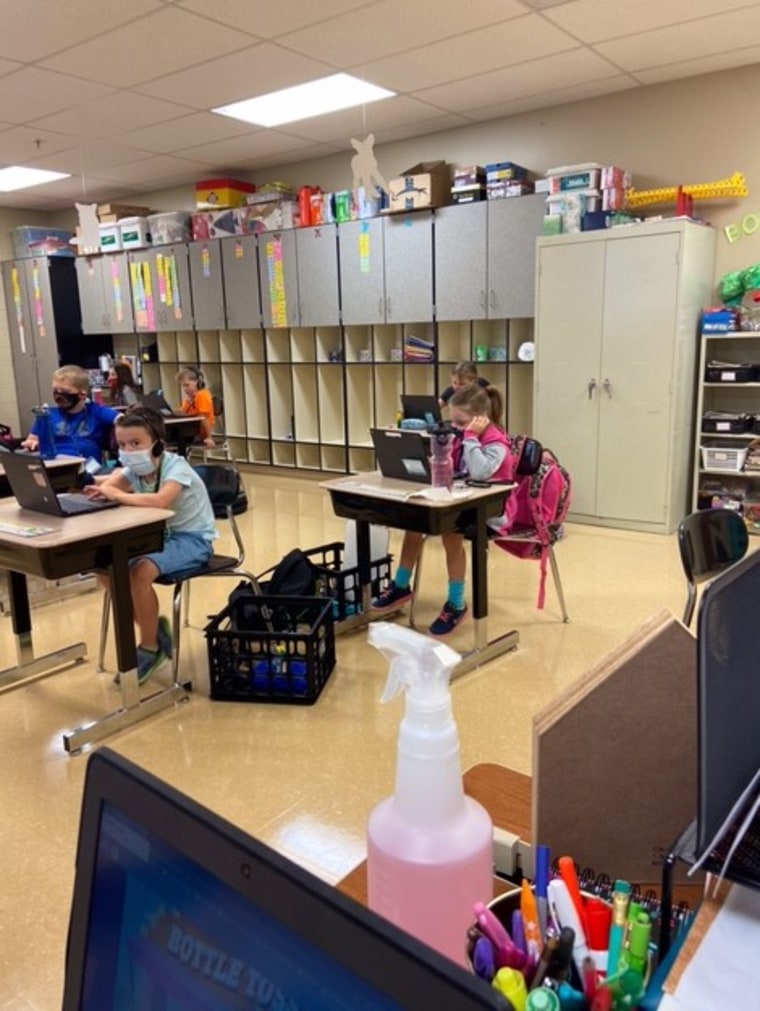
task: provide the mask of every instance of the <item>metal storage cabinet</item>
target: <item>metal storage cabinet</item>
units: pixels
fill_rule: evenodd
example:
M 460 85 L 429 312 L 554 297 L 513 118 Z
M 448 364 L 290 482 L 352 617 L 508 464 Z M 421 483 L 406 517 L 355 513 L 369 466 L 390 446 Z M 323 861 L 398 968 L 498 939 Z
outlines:
M 220 240 L 214 239 L 189 243 L 188 248 L 188 257 L 195 328 L 199 330 L 220 330 L 226 327 L 225 299 L 220 244 Z
M 127 253 L 106 253 L 98 255 L 77 257 L 76 262 L 77 281 L 82 315 L 82 331 L 86 334 L 134 333 L 134 327 L 127 257 Z
M 408 214 L 386 216 L 384 220 L 385 294 L 386 320 L 390 322 L 416 322 L 433 321 L 433 263 L 432 212 L 420 211 Z
M 540 239 L 537 246 L 536 350 L 533 435 L 556 452 L 573 477 L 572 520 L 665 533 L 672 532 L 688 508 L 697 331 L 700 310 L 709 302 L 712 289 L 715 237 L 713 229 L 683 221 L 668 221 L 597 232 Z
M 377 324 L 385 322 L 385 277 L 383 221 L 380 217 L 365 220 L 343 223 L 338 226 L 340 282 L 342 305 L 342 320 L 345 325 Z
M 334 224 L 326 224 L 321 226 L 300 228 L 296 233 L 296 254 L 300 326 L 323 326 L 338 325 L 340 320 L 338 273 L 337 232 Z
M 259 279 L 257 263 L 257 235 L 221 239 L 221 248 L 226 306 L 227 326 L 231 329 L 252 329 L 261 327 L 261 304 L 259 292 Z
M 434 221 L 436 317 L 439 321 L 481 319 L 487 317 L 487 244 L 488 212 L 487 201 L 436 209 Z M 531 247 L 530 262 L 532 267 L 533 255 Z
M 263 233 L 258 236 L 259 262 L 263 321 L 264 328 L 278 328 L 298 326 L 300 322 L 298 307 L 299 300 L 296 255 L 296 243 L 294 230 Z
M 190 331 L 194 329 L 187 246 L 183 244 L 175 244 L 127 252 L 135 327 L 136 332 L 173 332 Z
M 532 317 L 534 313 L 535 291 L 535 239 L 542 235 L 546 199 L 543 194 L 486 201 L 488 209 L 488 250 L 487 259 L 488 281 L 488 317 L 494 319 Z

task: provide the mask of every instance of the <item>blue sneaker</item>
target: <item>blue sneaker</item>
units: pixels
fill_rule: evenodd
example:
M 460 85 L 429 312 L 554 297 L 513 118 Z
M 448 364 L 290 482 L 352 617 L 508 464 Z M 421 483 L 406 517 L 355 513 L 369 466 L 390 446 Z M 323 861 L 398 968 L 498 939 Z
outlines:
M 410 587 L 398 587 L 395 582 L 391 580 L 388 585 L 372 602 L 371 606 L 373 610 L 380 611 L 388 611 L 397 609 L 412 599 L 413 595 L 412 591 Z
M 138 685 L 143 685 L 150 677 L 168 658 L 161 648 L 155 651 L 146 649 L 138 645 L 136 652 L 137 656 Z
M 173 654 L 173 638 L 171 625 L 168 618 L 164 616 L 160 616 L 158 620 L 157 640 L 159 648 L 169 659 Z
M 468 613 L 466 604 L 462 609 L 457 609 L 448 600 L 444 605 L 437 619 L 433 622 L 429 628 L 430 633 L 435 636 L 442 637 L 451 633 Z

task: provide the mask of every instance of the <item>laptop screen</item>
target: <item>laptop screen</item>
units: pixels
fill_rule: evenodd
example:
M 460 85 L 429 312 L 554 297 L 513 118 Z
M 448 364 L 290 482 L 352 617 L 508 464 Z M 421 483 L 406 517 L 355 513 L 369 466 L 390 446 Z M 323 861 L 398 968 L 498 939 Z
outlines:
M 90 758 L 85 790 L 68 947 L 64 1011 L 159 1011 L 220 1011 L 255 1008 L 289 1011 L 376 1011 L 420 1007 L 420 994 L 430 994 L 430 1007 L 462 1010 L 505 1007 L 493 990 L 287 860 L 109 750 L 103 748 Z

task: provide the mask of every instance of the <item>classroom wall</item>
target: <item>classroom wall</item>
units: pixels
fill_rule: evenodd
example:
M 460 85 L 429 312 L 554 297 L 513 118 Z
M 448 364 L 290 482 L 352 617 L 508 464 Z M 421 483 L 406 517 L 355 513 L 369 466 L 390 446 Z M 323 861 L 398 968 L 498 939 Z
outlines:
M 635 187 L 642 189 L 716 181 L 740 170 L 745 175 L 750 195 L 746 199 L 699 203 L 697 211 L 720 230 L 717 247 L 716 277 L 760 261 L 760 146 L 756 141 L 757 97 L 760 92 L 760 65 L 754 65 L 528 112 L 501 119 L 382 145 L 375 150 L 379 168 L 388 179 L 417 162 L 442 158 L 456 165 L 512 160 L 541 174 L 552 166 L 589 161 L 620 165 L 633 171 Z M 319 185 L 326 191 L 351 187 L 350 151 L 339 155 L 282 166 L 245 176 L 258 183 L 279 179 L 296 187 L 303 184 Z M 17 224 L 43 222 L 64 227 L 74 225 L 76 212 L 41 215 L 0 209 L 0 257 L 7 258 L 12 252 L 8 231 Z M 0 420 L 15 419 L 15 406 L 5 313 L 0 311 Z M 187 186 L 142 194 L 139 200 L 157 210 L 193 208 L 193 188 Z M 751 233 L 730 244 L 722 230 L 727 226 L 741 222 L 744 217 Z M 362 110 L 367 132 L 372 130 L 372 105 Z

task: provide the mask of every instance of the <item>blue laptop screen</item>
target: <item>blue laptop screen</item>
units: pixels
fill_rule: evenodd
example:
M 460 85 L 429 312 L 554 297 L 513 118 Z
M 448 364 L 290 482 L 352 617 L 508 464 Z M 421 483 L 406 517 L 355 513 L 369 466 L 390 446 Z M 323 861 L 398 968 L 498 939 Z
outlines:
M 243 895 L 108 804 L 103 804 L 96 856 L 96 867 L 87 935 L 83 1011 L 223 1011 L 254 1008 L 269 1011 L 384 1011 L 400 1007 L 290 930 Z

